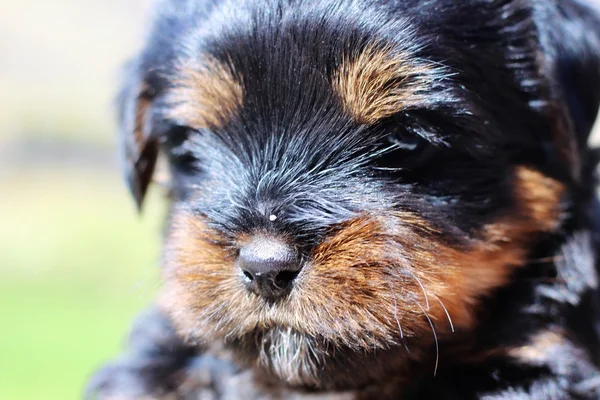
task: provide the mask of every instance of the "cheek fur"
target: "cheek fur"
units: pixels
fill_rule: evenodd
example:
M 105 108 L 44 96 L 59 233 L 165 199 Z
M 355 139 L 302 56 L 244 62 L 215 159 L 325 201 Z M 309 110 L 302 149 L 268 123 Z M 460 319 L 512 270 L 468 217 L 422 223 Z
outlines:
M 318 337 L 329 343 L 354 349 L 386 348 L 402 343 L 403 338 L 417 337 L 424 347 L 433 342 L 432 329 L 442 336 L 456 330 L 470 330 L 475 323 L 475 312 L 480 299 L 507 282 L 514 271 L 526 263 L 527 250 L 539 234 L 556 230 L 561 220 L 561 204 L 564 188 L 560 183 L 526 167 L 518 167 L 513 174 L 514 209 L 487 225 L 460 247 L 444 243 L 441 235 L 420 216 L 407 212 L 391 211 L 385 215 L 368 215 L 347 222 L 313 251 L 311 261 L 301 272 L 290 295 L 278 303 L 272 304 L 246 291 L 241 282 L 234 255 L 229 253 L 200 217 L 181 212 L 174 212 L 167 241 L 164 270 L 165 288 L 162 302 L 181 332 L 190 338 L 240 338 L 256 330 L 288 329 L 308 337 Z

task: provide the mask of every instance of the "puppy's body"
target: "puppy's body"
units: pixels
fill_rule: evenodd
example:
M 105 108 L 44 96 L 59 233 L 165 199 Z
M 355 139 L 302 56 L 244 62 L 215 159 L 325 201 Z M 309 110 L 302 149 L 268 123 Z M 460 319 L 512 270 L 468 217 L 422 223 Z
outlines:
M 164 285 L 155 309 L 140 320 L 128 355 L 97 374 L 91 390 L 106 396 L 159 397 L 289 398 L 295 396 L 330 396 L 338 398 L 599 398 L 597 261 L 599 208 L 593 190 L 594 158 L 586 143 L 600 100 L 600 29 L 594 9 L 575 1 L 340 1 L 189 1 L 164 2 L 143 53 L 133 63 L 119 102 L 128 180 L 140 205 L 160 151 L 168 157 L 171 172 L 172 204 L 165 241 L 163 269 Z

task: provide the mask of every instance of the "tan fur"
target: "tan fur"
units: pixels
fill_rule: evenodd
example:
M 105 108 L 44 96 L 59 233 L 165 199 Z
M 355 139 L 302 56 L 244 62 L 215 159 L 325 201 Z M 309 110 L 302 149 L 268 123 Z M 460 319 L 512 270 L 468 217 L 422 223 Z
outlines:
M 401 344 L 405 338 L 418 338 L 418 346 L 424 349 L 433 344 L 432 323 L 439 338 L 452 332 L 451 326 L 460 331 L 469 331 L 475 323 L 475 312 L 480 298 L 506 282 L 514 270 L 525 264 L 528 249 L 538 233 L 556 229 L 562 213 L 560 205 L 564 187 L 557 182 L 526 166 L 515 169 L 513 186 L 516 205 L 515 210 L 507 210 L 506 216 L 485 226 L 468 244 L 458 247 L 443 243 L 435 229 L 419 216 L 408 212 L 392 211 L 384 215 L 367 215 L 347 222 L 314 249 L 311 262 L 301 271 L 289 296 L 278 303 L 273 304 L 245 290 L 240 280 L 240 272 L 235 263 L 235 256 L 219 243 L 220 238 L 208 228 L 202 218 L 175 211 L 168 237 L 164 271 L 165 285 L 163 304 L 183 334 L 195 338 L 237 338 L 257 330 L 268 331 L 275 328 L 285 332 L 299 345 L 308 345 L 300 338 L 321 338 L 325 342 L 364 351 Z M 304 376 L 291 375 L 288 364 L 275 366 L 282 378 L 293 384 L 313 384 L 314 372 L 309 369 L 318 363 L 308 363 Z M 309 362 L 279 353 L 280 358 L 297 362 Z M 310 355 L 305 346 L 297 350 Z M 411 353 L 415 355 L 422 353 L 412 348 Z
M 332 84 L 335 90 L 341 99 L 345 108 L 358 123 L 369 124 L 394 114 L 404 109 L 410 109 L 424 100 L 424 91 L 431 83 L 434 75 L 435 67 L 420 60 L 416 60 L 408 54 L 393 54 L 392 49 L 385 46 L 370 45 L 360 54 L 356 57 L 348 57 L 344 60 L 334 76 Z
M 563 184 L 549 177 L 544 176 L 541 172 L 527 167 L 520 167 L 516 169 L 516 175 L 514 185 L 515 191 L 515 195 L 521 208 L 520 213 L 529 217 L 529 219 L 537 224 L 536 229 L 544 231 L 552 231 L 556 229 L 561 219 L 561 215 L 563 211 L 559 203 L 566 191 L 566 189 Z
M 170 100 L 175 104 L 170 113 L 170 117 L 185 124 L 185 125 L 196 129 L 221 127 L 228 122 L 235 114 L 241 105 L 243 96 L 243 91 L 240 83 L 236 78 L 230 67 L 214 59 L 209 59 L 200 64 L 187 64 L 180 67 L 178 73 L 179 79 L 175 81 L 175 87 L 170 94 Z

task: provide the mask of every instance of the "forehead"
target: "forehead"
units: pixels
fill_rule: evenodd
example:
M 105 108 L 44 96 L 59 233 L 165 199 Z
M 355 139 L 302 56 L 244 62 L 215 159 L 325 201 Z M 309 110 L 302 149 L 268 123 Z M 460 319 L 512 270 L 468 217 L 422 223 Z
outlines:
M 428 93 L 447 71 L 422 57 L 411 26 L 404 20 L 386 21 L 381 17 L 371 20 L 371 26 L 357 26 L 348 21 L 349 17 L 339 10 L 320 16 L 310 13 L 303 14 L 294 9 L 294 17 L 263 10 L 244 17 L 237 23 L 233 20 L 211 33 L 197 36 L 193 47 L 178 58 L 170 95 L 173 104 L 172 117 L 196 128 L 220 128 L 236 120 L 247 126 L 263 123 L 285 125 L 287 129 L 298 129 L 318 120 L 371 125 L 402 111 L 417 109 L 428 102 Z M 388 23 L 383 34 L 384 21 Z

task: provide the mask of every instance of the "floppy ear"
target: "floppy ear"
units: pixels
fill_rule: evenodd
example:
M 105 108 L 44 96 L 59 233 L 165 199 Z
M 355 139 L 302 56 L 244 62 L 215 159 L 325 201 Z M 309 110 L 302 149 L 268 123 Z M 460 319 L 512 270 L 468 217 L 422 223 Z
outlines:
M 557 9 L 555 18 L 542 19 L 540 26 L 542 37 L 551 48 L 550 52 L 553 59 L 553 74 L 558 86 L 557 90 L 564 103 L 581 157 L 581 150 L 586 148 L 588 138 L 597 115 L 600 102 L 600 4 L 589 0 L 562 0 L 557 2 Z
M 137 67 L 129 66 L 125 83 L 118 97 L 118 106 L 119 130 L 123 167 L 126 181 L 139 209 L 141 208 L 145 194 L 152 178 L 159 151 L 159 143 L 156 137 L 153 137 L 152 120 L 152 103 L 157 90 L 141 77 Z

